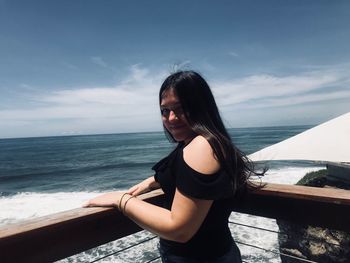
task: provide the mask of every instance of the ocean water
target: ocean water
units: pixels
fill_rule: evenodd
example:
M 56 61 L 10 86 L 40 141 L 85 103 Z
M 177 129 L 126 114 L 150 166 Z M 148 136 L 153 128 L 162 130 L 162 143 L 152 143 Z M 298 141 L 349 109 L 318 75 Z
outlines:
M 125 190 L 152 174 L 151 166 L 168 153 L 176 146 L 167 141 L 162 131 L 152 133 L 141 133 L 77 136 L 7 139 L 0 139 L 0 226 L 79 207 L 87 200 L 103 192 L 115 190 Z M 230 224 L 232 233 L 240 248 L 243 258 L 247 262 L 280 262 L 279 255 L 256 248 L 247 246 L 249 242 L 258 247 L 271 250 L 278 251 L 277 233 L 248 228 L 242 225 Z M 310 126 L 286 126 L 282 127 L 244 128 L 229 130 L 235 144 L 245 153 L 249 154 L 267 146 L 283 140 L 312 127 Z M 318 170 L 325 167 L 309 162 L 274 161 L 266 165 L 270 168 L 262 181 L 279 183 L 294 184 L 309 171 Z M 111 252 L 116 251 L 137 241 L 151 238 L 153 234 L 143 231 L 134 235 L 130 236 L 66 259 L 61 262 L 91 262 Z M 146 262 L 157 256 L 157 238 L 152 239 L 134 248 L 101 260 L 98 262 Z M 263 218 L 242 214 L 231 213 L 230 221 L 278 231 L 275 220 Z

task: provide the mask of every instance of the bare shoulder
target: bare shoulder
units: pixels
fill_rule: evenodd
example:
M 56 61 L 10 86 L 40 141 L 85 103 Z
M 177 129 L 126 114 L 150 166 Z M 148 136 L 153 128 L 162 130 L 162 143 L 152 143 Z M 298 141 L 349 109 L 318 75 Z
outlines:
M 213 150 L 211 146 L 207 140 L 202 136 L 197 136 L 184 148 L 183 153 L 184 161 L 194 170 L 203 174 L 209 174 L 207 175 L 213 174 L 219 170 L 220 166 L 219 162 L 215 159 Z

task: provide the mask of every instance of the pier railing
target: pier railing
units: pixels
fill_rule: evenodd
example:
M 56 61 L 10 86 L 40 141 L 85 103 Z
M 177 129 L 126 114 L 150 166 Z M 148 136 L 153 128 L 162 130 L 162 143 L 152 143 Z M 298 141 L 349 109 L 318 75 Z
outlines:
M 113 208 L 79 208 L 76 209 L 30 220 L 0 228 L 0 262 L 50 262 L 65 258 L 142 230 L 137 225 Z M 277 219 L 283 219 L 294 223 L 325 227 L 338 230 L 350 231 L 350 191 L 336 189 L 276 184 L 267 184 L 262 188 L 251 192 L 244 198 L 232 206 L 232 211 Z M 159 190 L 139 196 L 144 200 L 154 204 L 161 204 L 164 194 Z

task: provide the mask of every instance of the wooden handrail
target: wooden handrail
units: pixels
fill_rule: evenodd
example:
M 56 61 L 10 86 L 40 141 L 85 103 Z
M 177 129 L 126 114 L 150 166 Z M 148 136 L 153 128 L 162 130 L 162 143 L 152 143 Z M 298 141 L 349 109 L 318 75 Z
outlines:
M 285 220 L 297 224 L 317 226 L 322 227 L 350 232 L 350 191 L 346 190 L 330 188 L 323 188 L 295 185 L 273 184 L 269 183 L 262 188 L 254 191 L 250 193 L 245 197 L 234 204 L 232 208 L 233 211 L 259 216 L 273 218 L 279 220 Z
M 0 263 L 11 262 L 49 262 L 56 261 L 92 248 L 137 232 L 142 229 L 114 208 L 100 208 L 79 208 L 46 216 L 6 226 L 0 228 Z M 148 202 L 158 205 L 162 199 L 163 193 L 160 189 L 138 197 Z
M 0 262 L 49 262 L 61 259 L 125 236 L 141 230 L 137 225 L 113 208 L 80 208 L 6 226 L 0 228 Z M 250 214 L 279 219 L 284 219 L 291 222 L 328 227 L 341 230 L 350 231 L 350 213 L 348 213 L 350 206 L 350 191 L 335 189 L 330 189 L 301 186 L 273 184 L 266 184 L 263 188 L 251 192 L 244 197 L 233 203 L 231 210 Z M 163 191 L 157 190 L 140 196 L 143 200 L 155 204 L 160 204 L 163 199 Z
M 262 189 L 257 190 L 257 195 L 275 196 L 305 200 L 310 200 L 318 202 L 330 203 L 339 204 L 350 205 L 350 200 L 349 195 L 350 191 L 341 189 L 329 188 L 322 188 L 306 186 L 297 185 L 275 184 L 270 183 L 265 185 Z

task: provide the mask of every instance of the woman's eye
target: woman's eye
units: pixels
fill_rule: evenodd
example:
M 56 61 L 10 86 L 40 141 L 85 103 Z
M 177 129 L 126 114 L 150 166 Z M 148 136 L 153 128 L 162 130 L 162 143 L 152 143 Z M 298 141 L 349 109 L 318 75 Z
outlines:
M 165 108 L 161 109 L 161 115 L 164 116 L 168 116 L 170 112 L 170 110 Z

